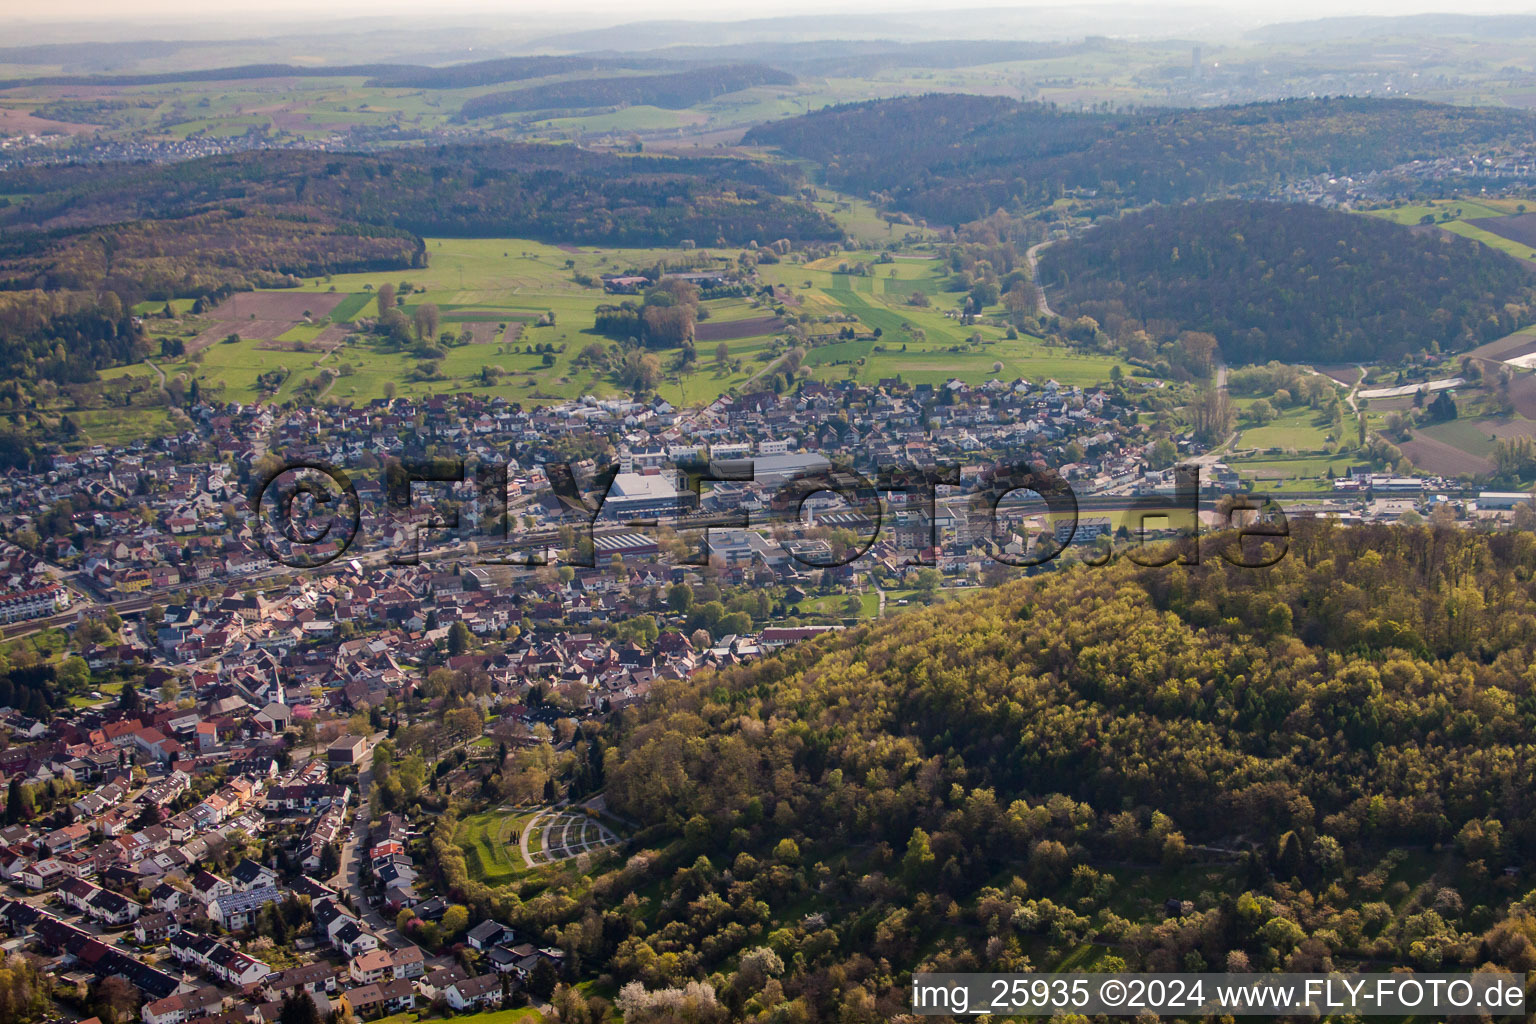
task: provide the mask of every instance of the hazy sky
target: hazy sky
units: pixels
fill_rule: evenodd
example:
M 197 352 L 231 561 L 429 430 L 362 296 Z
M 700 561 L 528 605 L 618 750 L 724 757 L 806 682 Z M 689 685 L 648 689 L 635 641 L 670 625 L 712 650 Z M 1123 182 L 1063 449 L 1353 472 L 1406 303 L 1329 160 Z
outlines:
M 112 21 L 185 19 L 193 21 L 208 20 L 211 12 L 220 20 L 245 11 L 279 15 L 286 21 L 301 18 L 329 19 L 384 14 L 437 18 L 462 13 L 525 17 L 536 24 L 567 23 L 594 27 L 600 23 L 665 18 L 727 20 L 834 11 L 887 11 L 1010 6 L 1015 9 L 1036 6 L 1090 8 L 1096 4 L 1065 4 L 1060 0 L 1024 0 L 1009 4 L 976 0 L 773 0 L 580 0 L 570 5 L 541 0 L 442 0 L 424 6 L 419 0 L 229 0 L 51 0 L 46 4 L 9 0 L 0 0 L 0 15 L 31 22 L 102 19 Z M 1117 0 L 1120 4 L 1151 8 L 1170 5 L 1212 7 L 1257 20 L 1274 21 L 1347 14 L 1397 14 L 1434 11 L 1465 13 L 1536 13 L 1536 0 L 1473 0 L 1467 3 L 1439 0 Z

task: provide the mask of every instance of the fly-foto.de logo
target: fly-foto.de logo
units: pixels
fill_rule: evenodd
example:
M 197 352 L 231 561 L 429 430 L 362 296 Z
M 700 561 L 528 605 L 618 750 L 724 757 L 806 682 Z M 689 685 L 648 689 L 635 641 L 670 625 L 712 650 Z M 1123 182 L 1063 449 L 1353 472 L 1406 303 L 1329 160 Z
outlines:
M 890 467 L 869 474 L 837 465 L 770 482 L 757 479 L 752 459 L 679 462 L 672 472 L 625 473 L 616 464 L 595 472 L 583 483 L 568 461 L 544 464 L 548 488 L 518 511 L 508 502 L 508 465 L 486 459 L 388 459 L 363 496 L 350 473 L 312 459 L 278 466 L 256 481 L 251 496 L 257 539 L 273 561 L 295 568 L 316 568 L 345 557 L 380 555 L 390 565 L 418 564 L 425 551 L 448 551 L 472 543 L 472 559 L 482 564 L 598 566 L 599 530 L 659 531 L 692 539 L 677 564 L 710 565 L 710 531 L 757 531 L 783 535 L 799 530 L 836 528 L 838 544 L 785 544 L 786 556 L 807 569 L 831 569 L 853 564 L 886 542 L 911 564 L 934 564 L 940 551 L 959 542 L 1004 565 L 1030 570 L 1054 562 L 1077 541 L 1078 560 L 1097 565 L 1116 557 L 1115 544 L 1084 545 L 1112 533 L 1125 556 L 1145 566 L 1198 564 L 1202 512 L 1200 466 L 1177 466 L 1169 493 L 1116 497 L 1079 495 L 1060 474 L 1040 465 L 1000 465 L 962 485 L 959 467 Z M 1204 516 L 1218 529 L 1236 531 L 1218 553 L 1233 565 L 1257 569 L 1276 563 L 1288 550 L 1289 527 L 1283 512 L 1275 501 L 1237 492 L 1207 500 Z M 709 484 L 721 484 L 736 500 L 720 500 Z

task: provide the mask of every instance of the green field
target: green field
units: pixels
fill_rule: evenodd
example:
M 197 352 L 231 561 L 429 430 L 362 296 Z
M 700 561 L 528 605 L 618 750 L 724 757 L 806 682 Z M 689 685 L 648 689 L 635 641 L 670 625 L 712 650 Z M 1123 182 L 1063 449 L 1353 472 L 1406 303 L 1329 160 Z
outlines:
M 521 830 L 534 815 L 532 811 L 518 812 L 499 809 L 464 818 L 460 824 L 454 840 L 465 850 L 466 866 L 472 878 L 493 886 L 505 883 L 523 874 L 527 870 L 519 850 L 509 837 L 514 833 Z
M 166 436 L 178 432 L 167 411 L 159 407 L 130 407 L 126 408 L 75 410 L 68 413 L 80 429 L 81 437 L 91 442 L 111 446 L 122 445 L 138 439 Z
M 797 605 L 797 610 L 800 614 L 815 615 L 825 615 L 837 618 L 849 617 L 849 613 L 843 607 L 850 595 L 832 595 L 828 596 L 808 598 Z M 853 595 L 859 603 L 859 610 L 854 617 L 865 619 L 874 619 L 878 613 L 879 605 L 879 594 L 871 592 L 860 595 Z
M 1525 245 L 1478 227 L 1476 221 L 1455 221 L 1442 225 L 1445 229 L 1453 233 L 1476 241 L 1521 260 L 1530 261 L 1536 260 L 1536 253 L 1529 245 Z
M 1510 199 L 1450 199 L 1377 210 L 1364 211 L 1369 215 L 1407 226 L 1420 225 L 1425 217 L 1431 217 L 1435 225 L 1449 232 L 1474 240 L 1526 262 L 1536 260 L 1536 255 L 1530 246 L 1518 243 L 1487 230 L 1477 223 L 1482 220 L 1514 215 L 1536 207 L 1536 202 L 1526 202 Z
M 1317 491 L 1330 489 L 1331 485 L 1328 475 L 1330 468 L 1336 477 L 1346 475 L 1350 467 L 1358 462 L 1353 452 L 1345 451 L 1336 456 L 1264 456 L 1236 457 L 1226 460 L 1231 467 L 1243 476 L 1254 480 L 1258 492 Z
M 1327 416 L 1305 406 L 1285 410 L 1275 418 L 1262 426 L 1243 426 L 1238 447 L 1244 449 L 1280 449 L 1284 451 L 1309 452 L 1320 452 L 1325 450 L 1327 436 L 1330 432 L 1330 422 Z
M 322 392 L 322 400 L 358 405 L 384 396 L 388 384 L 403 398 L 464 391 L 533 405 L 621 393 L 612 371 L 576 365 L 576 357 L 591 343 L 611 343 L 593 331 L 596 306 L 621 300 L 576 279 L 649 266 L 659 260 L 716 259 L 709 265 L 725 265 L 738 251 L 559 247 L 520 239 L 427 239 L 429 266 L 409 271 L 335 275 L 305 280 L 300 291 L 346 294 L 327 318 L 292 325 L 272 343 L 245 337 L 234 343 L 217 342 L 193 356 L 159 363 L 170 379 L 197 380 L 206 395 L 239 401 L 294 401 L 301 386 L 329 369 L 339 375 Z M 1107 380 L 1114 359 L 1046 345 L 1029 335 L 1010 340 L 997 324 L 962 325 L 952 314 L 960 295 L 943 291 L 945 273 L 929 251 L 922 251 L 871 264 L 871 276 L 845 273 L 846 266 L 878 255 L 862 251 L 805 265 L 791 260 L 759 267 L 763 281 L 785 286 L 796 296 L 788 311 L 806 318 L 837 317 L 839 323 L 807 323 L 808 332 L 833 337 L 851 315 L 861 338 L 812 344 L 803 363 L 813 377 L 827 381 L 852 377 L 867 383 L 897 376 L 912 384 L 1023 378 L 1089 386 Z M 684 372 L 676 350 L 657 352 L 664 368 L 659 395 L 680 406 L 701 405 L 732 389 L 764 386 L 764 375 L 790 345 L 784 334 L 760 333 L 726 340 L 727 362 L 716 364 L 717 341 L 707 340 L 710 324 L 773 318 L 774 310 L 765 298 L 707 300 L 696 364 Z M 445 345 L 431 380 L 420 375 L 423 362 L 407 351 L 387 350 L 369 334 L 350 334 L 338 350 L 327 354 L 314 344 L 338 325 L 377 315 L 374 296 L 384 283 L 396 284 L 407 315 L 429 301 L 440 309 L 443 334 L 454 340 L 464 324 L 493 324 L 490 343 Z M 179 321 L 150 321 L 152 333 L 188 339 L 203 330 L 224 330 L 217 311 L 194 317 L 183 307 Z M 164 432 L 166 423 L 124 426 L 125 435 L 152 429 Z M 908 304 L 914 290 L 932 297 L 927 308 Z M 259 387 L 262 378 L 284 377 L 275 389 Z M 554 325 L 537 326 L 535 321 L 553 315 Z
M 518 1008 L 492 1011 L 453 1017 L 454 1021 L 466 1024 L 538 1024 L 546 1019 L 537 1007 L 531 1006 Z M 415 1024 L 428 1014 L 420 1012 L 406 1012 L 392 1015 L 378 1019 L 374 1024 Z

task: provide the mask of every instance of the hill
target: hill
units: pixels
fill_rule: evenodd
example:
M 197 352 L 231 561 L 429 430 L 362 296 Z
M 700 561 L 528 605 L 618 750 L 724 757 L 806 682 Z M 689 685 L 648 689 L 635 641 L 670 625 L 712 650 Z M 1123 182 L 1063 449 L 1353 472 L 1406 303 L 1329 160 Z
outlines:
M 831 220 L 788 195 L 798 184 L 793 172 L 746 159 L 649 157 L 625 157 L 557 145 L 468 144 L 391 150 L 379 155 L 268 149 L 162 165 L 99 164 L 19 168 L 0 174 L 0 191 L 14 200 L 0 210 L 0 228 L 39 231 L 78 228 L 131 220 L 184 216 L 217 208 L 259 209 L 453 237 L 521 236 L 545 241 L 639 245 L 672 244 L 688 238 L 745 243 L 753 239 L 832 239 L 840 236 Z
M 463 104 L 460 115 L 466 119 L 505 113 L 552 109 L 580 109 L 596 107 L 650 105 L 668 109 L 683 109 L 721 95 L 760 85 L 792 85 L 796 79 L 791 74 L 759 64 L 741 64 L 701 68 L 667 74 L 585 78 L 550 83 L 474 97 Z
M 658 684 L 650 700 L 628 712 L 620 742 L 607 756 L 608 805 L 641 823 L 643 852 L 580 888 L 526 888 L 527 903 L 462 887 L 479 906 L 498 905 L 521 925 L 570 939 L 582 958 L 654 990 L 707 977 L 731 1019 L 890 1020 L 905 1008 L 904 978 L 915 967 L 966 971 L 1128 966 L 1133 969 L 1350 969 L 1373 957 L 1422 969 L 1463 970 L 1489 961 L 1522 971 L 1536 964 L 1530 884 L 1502 871 L 1536 850 L 1536 797 L 1526 782 L 1536 765 L 1536 711 L 1526 674 L 1536 632 L 1536 546 L 1531 535 L 1297 525 L 1289 556 L 1269 571 L 1234 568 L 1213 555 L 1193 569 L 1082 568 L 1009 585 L 815 642 L 719 675 Z M 1166 917 L 1165 901 L 1188 904 Z
M 1523 146 L 1536 126 L 1536 115 L 1519 111 L 1368 98 L 1329 98 L 1198 109 L 1081 113 L 1003 98 L 948 94 L 882 100 L 834 107 L 752 129 L 745 140 L 823 164 L 828 183 L 850 192 L 884 194 L 892 206 L 934 221 L 957 224 L 983 218 L 999 208 L 1039 207 L 1070 190 L 1096 190 L 1132 205 L 1224 195 L 1317 174 L 1354 174 L 1477 147 Z
M 1513 331 L 1536 316 L 1536 279 L 1514 259 L 1472 241 L 1431 229 L 1419 230 L 1306 205 L 1226 200 L 1144 210 L 1107 222 L 1041 251 L 1040 276 L 1055 311 L 1069 317 L 1090 316 L 1114 338 L 1145 330 L 1157 341 L 1172 341 L 1182 330 L 1214 334 L 1228 363 L 1382 360 L 1438 346 L 1443 351 L 1466 349 Z

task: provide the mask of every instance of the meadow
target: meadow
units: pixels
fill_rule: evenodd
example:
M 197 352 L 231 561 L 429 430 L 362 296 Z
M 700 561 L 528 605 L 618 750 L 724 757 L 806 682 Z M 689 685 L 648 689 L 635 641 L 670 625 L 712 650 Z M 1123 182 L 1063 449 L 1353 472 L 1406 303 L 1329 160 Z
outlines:
M 467 868 L 472 878 L 492 886 L 506 883 L 524 874 L 527 870 L 518 847 L 511 837 L 522 829 L 534 816 L 534 811 L 494 809 L 462 819 L 455 837 L 456 843 L 464 849 Z
M 221 321 L 221 310 L 194 317 L 185 305 L 176 306 L 177 321 L 149 320 L 152 335 L 190 340 L 201 334 L 219 339 L 180 358 L 151 360 L 172 379 L 197 380 L 204 392 L 240 402 L 294 400 L 302 386 L 328 369 L 338 374 L 319 397 L 356 405 L 385 396 L 388 387 L 403 398 L 462 391 L 534 405 L 621 393 L 611 371 L 576 364 L 576 357 L 591 343 L 608 341 L 594 332 L 596 306 L 622 300 L 581 281 L 671 260 L 712 260 L 711 266 L 727 266 L 739 250 L 689 250 L 554 246 L 522 239 L 427 239 L 428 267 L 395 273 L 344 274 L 305 280 L 298 291 L 323 294 L 336 303 L 328 315 L 293 323 L 270 339 L 225 340 L 224 332 L 239 333 L 245 320 Z M 861 250 L 807 264 L 788 261 L 758 267 L 763 282 L 780 286 L 792 296 L 785 308 L 792 313 L 840 318 L 834 323 L 808 325 L 813 340 L 803 363 L 813 378 L 825 381 L 850 378 L 869 383 L 897 377 L 912 384 L 1023 378 L 1089 386 L 1108 380 L 1113 358 L 1050 346 L 1030 335 L 1009 339 L 1001 325 L 961 323 L 953 310 L 961 296 L 944 292 L 944 269 L 930 251 L 911 252 L 874 265 L 869 276 L 846 272 L 875 254 Z M 707 403 L 722 393 L 760 387 L 788 344 L 765 297 L 708 299 L 696 364 L 683 373 L 676 349 L 658 352 L 665 372 L 657 393 L 680 407 Z M 408 316 L 428 302 L 440 309 L 442 336 L 455 339 L 463 329 L 474 332 L 473 343 L 445 345 L 434 379 L 418 379 L 420 361 L 405 351 L 389 351 L 368 334 L 349 330 L 358 319 L 376 316 L 376 291 L 386 282 L 396 286 Z M 847 220 L 850 233 L 885 229 L 867 205 L 829 196 L 823 204 Z M 711 329 L 725 326 L 727 360 L 718 364 Z M 859 338 L 835 340 L 851 315 Z M 928 307 L 909 303 L 914 291 L 931 297 Z M 737 332 L 728 325 L 750 321 Z M 143 374 L 143 367 L 117 371 Z
M 1480 226 L 1479 221 L 1519 215 L 1526 212 L 1532 204 L 1514 199 L 1455 198 L 1367 211 L 1368 215 L 1406 226 L 1418 226 L 1427 218 L 1432 218 L 1435 225 L 1447 231 L 1476 241 L 1526 262 L 1536 262 L 1536 253 L 1531 246 L 1505 238 Z

